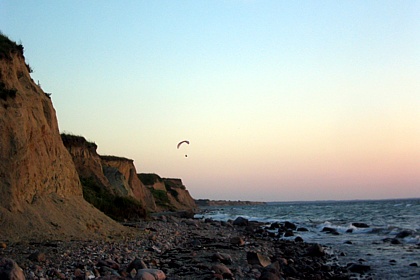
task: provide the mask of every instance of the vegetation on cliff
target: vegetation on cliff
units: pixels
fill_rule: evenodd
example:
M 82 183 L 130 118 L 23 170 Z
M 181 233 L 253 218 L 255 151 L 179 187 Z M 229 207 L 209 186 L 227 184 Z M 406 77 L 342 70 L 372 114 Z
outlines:
M 23 45 L 17 43 L 11 40 L 6 36 L 2 33 L 0 31 L 0 59 L 10 59 L 12 58 L 12 54 L 19 54 L 23 56 L 24 49 Z
M 89 149 L 90 150 L 95 150 L 96 152 L 97 146 L 94 142 L 87 141 L 83 136 L 81 136 L 75 135 L 67 133 L 60 133 L 63 143 L 66 147 L 70 146 L 74 146 L 85 147 Z
M 123 220 L 136 221 L 146 217 L 147 213 L 145 209 L 140 202 L 136 200 L 131 197 L 125 196 L 117 196 L 111 193 L 106 189 L 98 185 L 95 181 L 90 178 L 84 178 L 80 178 L 82 184 L 83 190 L 83 196 L 85 200 L 104 213 L 108 216 L 117 221 L 125 221 Z

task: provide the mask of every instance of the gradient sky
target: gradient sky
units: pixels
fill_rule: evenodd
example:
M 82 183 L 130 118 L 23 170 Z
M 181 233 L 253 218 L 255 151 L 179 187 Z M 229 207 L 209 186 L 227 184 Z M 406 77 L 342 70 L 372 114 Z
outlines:
M 420 197 L 420 1 L 254 1 L 250 0 L 178 1 L 24 1 L 0 0 L 0 31 L 24 46 L 26 60 L 34 70 L 32 77 L 46 92 L 51 93 L 61 131 L 83 136 L 98 145 L 98 153 L 132 158 L 139 173 L 156 173 L 163 177 L 180 177 L 194 198 L 271 201 L 347 199 L 370 199 Z M 176 150 L 177 142 L 189 139 L 191 143 Z

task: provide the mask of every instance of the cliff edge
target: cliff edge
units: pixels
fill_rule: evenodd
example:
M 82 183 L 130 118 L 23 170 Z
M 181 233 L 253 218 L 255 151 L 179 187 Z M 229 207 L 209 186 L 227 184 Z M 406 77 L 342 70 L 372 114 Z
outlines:
M 124 232 L 125 228 L 112 220 L 83 200 L 81 184 L 71 156 L 64 146 L 59 133 L 57 118 L 49 95 L 44 92 L 30 77 L 30 68 L 25 62 L 22 45 L 18 45 L 0 33 L 0 167 L 0 239 L 7 240 L 40 239 L 90 238 L 96 236 L 104 236 L 118 232 Z

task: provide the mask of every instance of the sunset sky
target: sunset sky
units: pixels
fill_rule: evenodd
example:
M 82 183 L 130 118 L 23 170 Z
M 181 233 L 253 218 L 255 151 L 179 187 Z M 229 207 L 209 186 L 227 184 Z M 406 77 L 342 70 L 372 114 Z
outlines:
M 268 201 L 370 199 L 420 197 L 420 1 L 266 1 L 262 0 L 166 1 L 24 1 L 0 0 L 0 31 L 11 39 L 24 45 L 26 60 L 34 71 L 31 76 L 52 98 L 61 131 L 83 136 L 97 144 L 99 154 L 120 156 L 133 159 L 138 173 L 156 173 L 163 177 L 181 178 L 194 198 Z M 190 145 L 175 146 L 182 140 L 190 140 Z

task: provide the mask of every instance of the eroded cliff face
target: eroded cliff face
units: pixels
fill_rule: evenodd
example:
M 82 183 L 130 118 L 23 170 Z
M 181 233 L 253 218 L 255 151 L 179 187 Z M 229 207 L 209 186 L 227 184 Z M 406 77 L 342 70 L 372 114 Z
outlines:
M 16 44 L 0 34 L 0 138 L 0 240 L 42 239 L 91 238 L 98 235 L 103 236 L 109 234 L 113 231 L 124 232 L 124 228 L 87 203 L 82 196 L 82 188 L 77 171 L 70 155 L 64 146 L 59 133 L 57 118 L 50 98 L 30 77 L 29 68 L 25 62 L 23 54 L 23 47 Z
M 179 209 L 190 210 L 194 210 L 198 207 L 197 206 L 194 200 L 191 196 L 189 192 L 183 184 L 181 179 L 168 178 L 164 178 L 164 183 L 168 193 L 168 196 L 172 204 L 176 206 Z
M 125 189 L 128 195 L 143 203 L 149 211 L 156 211 L 156 205 L 153 197 L 151 193 L 145 187 L 137 176 L 136 169 L 134 165 L 133 160 L 121 157 L 111 156 L 100 156 L 102 163 L 105 176 L 108 178 L 109 182 L 113 185 L 115 189 Z
M 0 205 L 12 211 L 23 211 L 22 204 L 31 203 L 38 197 L 54 193 L 61 197 L 72 196 L 82 196 L 82 188 L 75 168 L 71 158 L 61 141 L 55 112 L 50 98 L 32 80 L 22 54 L 14 53 L 9 58 L 0 60 L 0 80 L 4 91 L 15 91 L 15 95 L 2 95 L 0 102 L 0 129 L 1 133 L 0 144 L 0 188 L 1 196 Z
M 119 190 L 115 190 L 108 180 L 108 179 L 104 174 L 101 159 L 97 152 L 97 144 L 89 142 L 84 138 L 85 137 L 66 134 L 62 134 L 61 137 L 63 141 L 64 145 L 67 149 L 72 157 L 74 163 L 79 176 L 83 180 L 90 181 L 90 183 L 93 183 L 100 188 L 104 188 L 112 194 L 127 195 L 127 191 Z
M 181 179 L 174 179 L 162 178 L 156 174 L 148 174 L 142 173 L 137 175 L 142 182 L 151 193 L 154 194 L 157 208 L 157 211 L 180 210 L 185 210 L 194 211 L 198 208 L 194 200 L 184 186 Z

